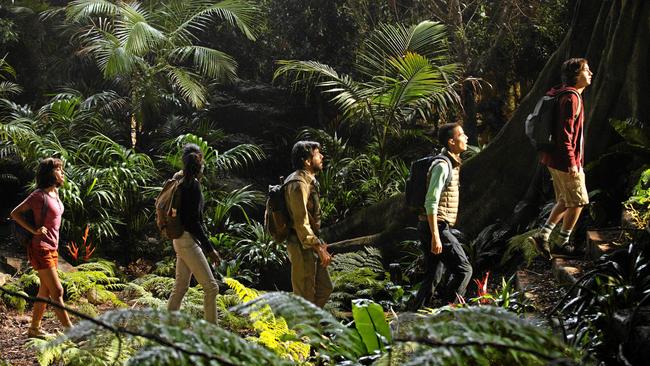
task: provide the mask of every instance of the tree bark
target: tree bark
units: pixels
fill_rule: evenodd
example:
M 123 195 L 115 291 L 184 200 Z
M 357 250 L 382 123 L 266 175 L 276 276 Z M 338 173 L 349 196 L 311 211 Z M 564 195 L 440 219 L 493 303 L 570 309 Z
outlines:
M 381 235 L 378 238 L 385 240 L 389 239 L 394 233 L 399 232 L 406 226 L 412 225 L 416 219 L 416 215 L 409 211 L 406 206 L 403 194 L 399 194 L 374 205 L 363 209 L 340 222 L 323 229 L 321 233 L 327 242 L 333 242 L 373 235 Z

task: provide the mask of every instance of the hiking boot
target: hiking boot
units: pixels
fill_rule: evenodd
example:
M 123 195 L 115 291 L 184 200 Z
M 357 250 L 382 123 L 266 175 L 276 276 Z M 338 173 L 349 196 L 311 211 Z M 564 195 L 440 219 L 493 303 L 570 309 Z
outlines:
M 27 336 L 30 338 L 35 338 L 44 339 L 52 337 L 53 335 L 44 331 L 40 328 L 34 328 L 30 327 L 27 332 Z
M 525 239 L 527 243 L 534 246 L 542 257 L 549 260 L 552 259 L 549 245 L 548 241 L 543 239 L 539 234 L 535 234 L 530 236 Z
M 570 244 L 566 244 L 561 246 L 555 247 L 552 254 L 553 257 L 564 258 L 578 258 L 583 257 L 585 253 L 583 249 Z

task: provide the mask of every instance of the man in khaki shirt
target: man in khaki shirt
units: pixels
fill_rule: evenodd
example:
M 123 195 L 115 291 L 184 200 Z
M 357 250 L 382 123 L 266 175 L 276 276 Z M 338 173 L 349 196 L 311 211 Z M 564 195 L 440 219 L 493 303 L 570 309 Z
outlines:
M 288 209 L 290 220 L 290 234 L 287 240 L 288 253 L 291 264 L 291 276 L 293 292 L 322 308 L 328 300 L 332 290 L 332 284 L 327 269 L 332 257 L 327 250 L 327 244 L 319 238 L 321 219 L 321 212 L 319 200 L 319 184 L 315 177 L 323 168 L 322 162 L 323 156 L 320 151 L 320 144 L 312 141 L 299 141 L 294 145 L 291 155 L 292 162 L 295 172 L 285 179 L 285 201 Z

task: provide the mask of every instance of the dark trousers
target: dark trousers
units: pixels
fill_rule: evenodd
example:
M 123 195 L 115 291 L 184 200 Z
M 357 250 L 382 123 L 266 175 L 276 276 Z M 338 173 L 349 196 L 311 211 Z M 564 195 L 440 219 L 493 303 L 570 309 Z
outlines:
M 420 238 L 420 244 L 424 255 L 425 271 L 425 276 L 421 286 L 416 296 L 414 306 L 419 309 L 428 302 L 436 286 L 440 284 L 444 272 L 446 271 L 448 275 L 448 280 L 446 285 L 441 288 L 440 295 L 440 299 L 445 303 L 456 301 L 456 294 L 464 296 L 468 284 L 472 275 L 472 268 L 463 249 L 461 244 L 452 233 L 449 226 L 446 222 L 438 222 L 439 235 L 443 246 L 442 253 L 438 255 L 431 253 L 431 243 L 432 237 L 428 222 L 420 221 L 418 225 L 418 231 Z

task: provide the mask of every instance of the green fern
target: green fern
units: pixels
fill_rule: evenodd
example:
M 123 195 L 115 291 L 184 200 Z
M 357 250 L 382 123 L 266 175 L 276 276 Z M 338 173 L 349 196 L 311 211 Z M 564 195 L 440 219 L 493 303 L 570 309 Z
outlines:
M 40 279 L 37 273 L 33 269 L 29 269 L 29 271 L 25 273 L 21 276 L 17 282 L 20 287 L 26 292 L 30 294 L 34 294 L 35 295 L 38 291 L 39 286 L 40 288 Z
M 372 247 L 367 247 L 362 251 L 353 252 L 349 253 L 339 254 L 333 257 L 330 270 L 332 272 L 340 272 L 351 271 L 360 268 L 366 268 L 374 272 L 382 273 L 386 272 L 381 262 L 382 258 L 379 249 Z
M 247 337 L 248 340 L 265 346 L 283 358 L 289 359 L 298 362 L 305 362 L 309 356 L 310 347 L 297 339 L 295 332 L 289 328 L 285 320 L 281 317 L 276 317 L 269 306 L 261 306 L 260 308 L 251 311 L 247 314 L 250 320 L 253 324 L 253 329 L 258 333 L 258 337 Z M 259 297 L 260 293 L 252 289 L 246 287 L 237 281 L 231 278 L 225 278 L 226 284 L 233 289 L 242 302 L 249 302 Z
M 174 277 L 175 273 L 176 259 L 174 256 L 170 256 L 161 261 L 157 262 L 153 273 L 160 276 L 170 277 Z
M 410 315 L 399 317 L 393 328 L 398 330 L 393 339 L 399 343 L 393 345 L 392 350 L 399 350 L 405 347 L 410 348 L 406 361 L 402 360 L 399 364 L 408 365 L 456 365 L 460 364 L 529 365 L 545 365 L 549 363 L 560 363 L 568 361 L 568 365 L 577 362 L 580 356 L 577 350 L 570 347 L 552 333 L 550 329 L 529 322 L 502 308 L 491 306 L 477 306 L 457 309 L 448 308 L 432 316 L 416 316 Z M 440 342 L 459 343 L 474 342 L 477 344 L 454 347 L 441 345 L 431 346 L 429 342 L 436 343 Z M 379 362 L 380 365 L 395 364 L 392 362 Z M 418 346 L 414 347 L 412 342 L 417 342 Z M 505 347 L 495 347 L 496 343 Z
M 129 309 L 108 311 L 100 316 L 98 320 L 126 330 L 148 334 L 159 337 L 176 346 L 194 352 L 201 352 L 235 365 L 258 365 L 262 364 L 283 366 L 292 364 L 280 358 L 271 352 L 217 326 L 181 312 L 170 313 L 165 311 Z M 198 356 L 190 356 L 149 339 L 123 334 L 121 352 L 117 354 L 118 346 L 116 336 L 107 330 L 87 321 L 83 321 L 77 324 L 64 335 L 45 344 L 40 353 L 59 348 L 58 357 L 65 365 L 109 365 L 115 361 L 119 364 L 138 365 L 186 365 L 209 364 L 208 360 Z
M 116 277 L 116 267 L 115 263 L 105 260 L 101 259 L 96 261 L 81 264 L 75 267 L 79 271 L 102 272 L 108 277 Z
M 349 360 L 355 360 L 366 354 L 366 348 L 357 331 L 343 325 L 329 313 L 300 297 L 291 294 L 280 292 L 272 292 L 261 295 L 255 299 L 230 309 L 237 313 L 250 316 L 268 306 L 277 317 L 282 317 L 286 322 L 288 327 L 296 332 L 296 337 L 304 341 L 323 355 L 335 359 L 343 357 Z
M 127 307 L 116 295 L 116 294 L 108 290 L 102 285 L 97 284 L 86 291 L 86 298 L 92 303 L 96 305 L 104 304 L 109 302 L 117 307 Z
M 75 301 L 89 293 L 93 295 L 99 293 L 108 300 L 116 300 L 116 297 L 105 294 L 106 290 L 103 285 L 118 283 L 120 280 L 115 277 L 109 277 L 104 271 L 98 271 L 82 270 L 84 271 L 70 272 L 63 272 L 59 271 L 59 277 L 64 288 L 67 299 Z M 118 302 L 111 301 L 115 304 L 120 303 Z
M 108 284 L 104 286 L 107 290 L 115 292 L 123 291 L 126 288 L 127 284 L 125 283 L 114 283 L 112 284 Z
M 247 302 L 259 297 L 260 293 L 253 289 L 247 287 L 242 284 L 238 281 L 232 278 L 225 278 L 224 281 L 235 293 L 239 298 L 241 302 Z
M 146 297 L 141 297 L 135 300 L 134 299 L 133 305 L 136 305 L 154 309 L 159 310 L 161 310 L 166 309 L 167 305 L 167 301 L 162 299 L 157 298 L 152 296 L 144 296 Z
M 122 297 L 128 300 L 131 300 L 143 297 L 152 296 L 152 294 L 141 286 L 133 282 L 128 282 L 125 286 L 121 293 Z
M 138 279 L 133 283 L 139 284 L 146 290 L 152 293 L 154 297 L 168 299 L 173 289 L 175 280 L 174 278 L 164 277 L 153 274 L 149 274 Z
M 351 300 L 358 298 L 363 298 L 381 300 L 383 306 L 394 306 L 394 300 L 400 296 L 397 289 L 390 280 L 390 276 L 383 267 L 381 254 L 378 248 L 368 247 L 361 251 L 342 254 L 335 256 L 331 265 L 330 274 L 333 285 L 333 292 L 330 297 L 332 301 L 326 303 L 326 309 L 334 311 L 351 310 Z
M 27 306 L 26 300 L 22 298 L 11 296 L 3 292 L 0 295 L 0 301 L 7 306 L 16 310 L 22 314 L 25 310 Z M 19 293 L 23 295 L 28 296 L 28 295 L 16 282 L 12 282 L 4 285 L 2 288 L 14 292 Z
M 80 301 L 75 304 L 75 309 L 81 313 L 93 318 L 98 316 L 99 314 L 95 306 L 89 302 L 81 301 Z
M 81 347 L 77 344 L 69 340 L 63 341 L 46 341 L 34 339 L 28 342 L 28 347 L 37 349 L 37 360 L 41 366 L 45 366 L 53 364 L 60 364 L 82 366 L 108 366 L 116 364 L 126 364 L 128 360 L 142 344 L 141 340 L 136 339 L 119 342 L 117 338 L 111 334 L 98 334 L 94 339 L 83 342 L 94 344 Z

